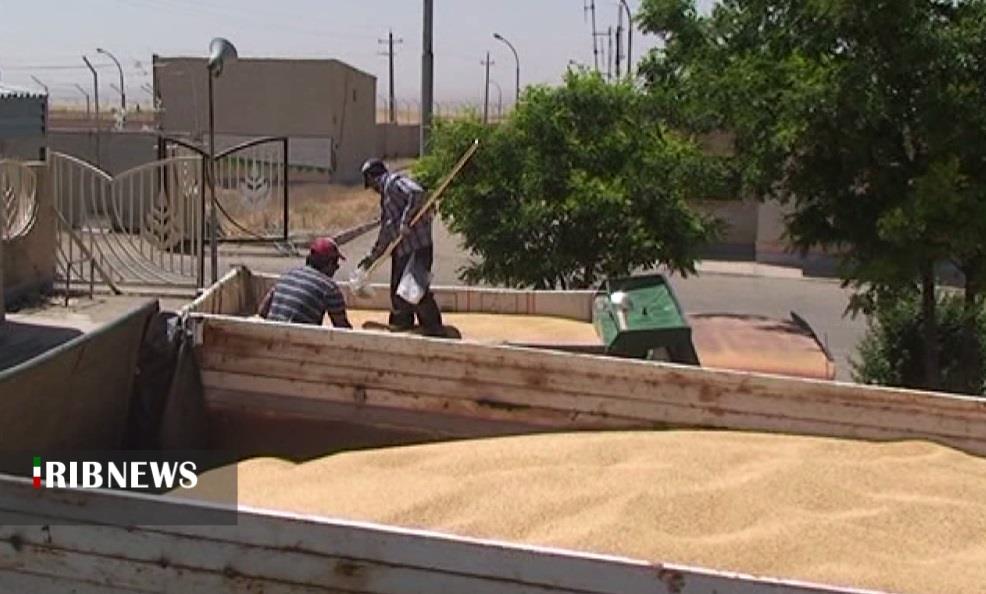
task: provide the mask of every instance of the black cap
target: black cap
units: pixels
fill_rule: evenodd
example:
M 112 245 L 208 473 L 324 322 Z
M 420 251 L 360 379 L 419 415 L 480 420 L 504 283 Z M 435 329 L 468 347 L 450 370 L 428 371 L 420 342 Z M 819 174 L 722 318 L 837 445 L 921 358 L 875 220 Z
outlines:
M 387 168 L 383 161 L 377 158 L 371 158 L 364 162 L 361 170 L 364 180 L 365 187 L 370 187 L 370 179 L 374 179 L 388 172 Z

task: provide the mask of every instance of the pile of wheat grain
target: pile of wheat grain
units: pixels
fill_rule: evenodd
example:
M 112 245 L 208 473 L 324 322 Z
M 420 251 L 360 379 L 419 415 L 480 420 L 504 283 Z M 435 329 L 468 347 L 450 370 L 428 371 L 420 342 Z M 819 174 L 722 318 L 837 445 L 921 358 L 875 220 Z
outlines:
M 270 459 L 249 460 L 238 465 L 241 504 L 450 532 L 463 535 L 554 546 L 763 575 L 917 594 L 954 594 L 986 592 L 986 460 L 924 442 L 880 443 L 710 431 L 670 431 L 558 434 L 469 441 L 340 454 L 300 464 Z

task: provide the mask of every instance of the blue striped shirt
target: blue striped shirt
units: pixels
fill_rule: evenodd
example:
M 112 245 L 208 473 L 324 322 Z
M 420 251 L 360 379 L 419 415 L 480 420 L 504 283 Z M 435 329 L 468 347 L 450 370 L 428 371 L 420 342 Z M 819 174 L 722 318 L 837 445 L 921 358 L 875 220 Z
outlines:
M 346 308 L 344 297 L 336 282 L 323 273 L 306 265 L 294 269 L 282 276 L 275 286 L 271 301 L 267 319 L 277 321 L 321 325 L 325 314 L 345 314 Z
M 373 250 L 374 255 L 380 255 L 392 241 L 399 235 L 401 227 L 411 221 L 425 200 L 424 190 L 413 180 L 404 175 L 388 173 L 384 175 L 381 181 L 382 188 L 380 205 L 381 213 L 379 234 Z M 432 245 L 432 224 L 433 214 L 429 212 L 423 216 L 396 248 L 394 254 L 399 257 L 428 246 Z

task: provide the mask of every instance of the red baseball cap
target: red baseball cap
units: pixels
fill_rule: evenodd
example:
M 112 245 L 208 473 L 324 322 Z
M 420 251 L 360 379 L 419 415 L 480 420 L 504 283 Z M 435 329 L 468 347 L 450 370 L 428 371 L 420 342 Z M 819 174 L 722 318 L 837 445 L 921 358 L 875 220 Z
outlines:
M 341 260 L 346 259 L 341 252 L 335 240 L 329 237 L 320 237 L 313 240 L 310 246 L 310 256 L 319 259 L 328 259 L 337 258 Z

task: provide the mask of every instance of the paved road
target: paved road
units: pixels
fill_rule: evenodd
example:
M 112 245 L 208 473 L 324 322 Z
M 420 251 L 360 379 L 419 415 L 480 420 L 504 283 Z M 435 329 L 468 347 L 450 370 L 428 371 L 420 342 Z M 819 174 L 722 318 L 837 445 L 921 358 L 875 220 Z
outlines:
M 690 313 L 729 312 L 788 319 L 792 310 L 805 318 L 828 346 L 836 361 L 838 379 L 850 381 L 851 375 L 848 361 L 865 331 L 865 320 L 843 317 L 850 293 L 840 287 L 837 281 L 817 279 L 783 278 L 715 273 L 705 273 L 686 278 L 672 277 L 673 286 L 684 308 Z M 441 226 L 436 226 L 436 260 L 434 269 L 436 284 L 459 284 L 457 271 L 468 262 L 468 256 L 461 248 L 458 240 Z M 344 245 L 342 249 L 348 260 L 337 275 L 338 279 L 348 279 L 359 260 L 368 252 L 375 238 L 375 232 L 370 232 Z M 280 272 L 302 263 L 302 258 L 263 258 L 249 257 L 235 260 L 259 271 Z M 714 268 L 719 271 L 733 269 L 745 271 L 750 269 L 749 265 L 718 263 Z M 387 282 L 390 267 L 385 265 L 373 275 L 374 282 Z M 233 263 L 234 259 L 226 259 L 227 264 Z

